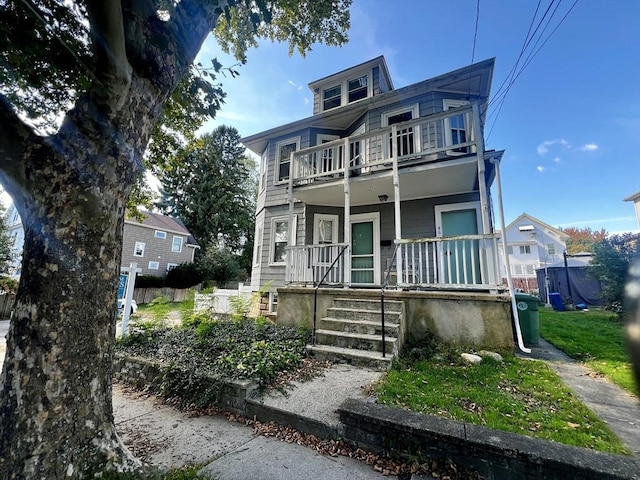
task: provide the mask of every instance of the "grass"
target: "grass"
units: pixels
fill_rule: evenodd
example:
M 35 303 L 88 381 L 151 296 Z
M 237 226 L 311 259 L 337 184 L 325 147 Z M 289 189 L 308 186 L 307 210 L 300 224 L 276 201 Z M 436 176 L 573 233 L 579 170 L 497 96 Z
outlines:
M 540 308 L 540 326 L 541 336 L 571 357 L 583 363 L 598 374 L 603 375 L 611 381 L 635 396 L 639 394 L 638 389 L 633 377 L 631 363 L 624 336 L 624 324 L 617 314 L 603 311 L 573 311 L 557 312 L 547 308 Z
M 206 476 L 202 476 L 197 473 L 202 467 L 200 466 L 187 466 L 189 467 L 176 468 L 163 473 L 158 472 L 138 473 L 125 473 L 103 472 L 101 478 L 105 480 L 206 480 L 211 477 Z
M 427 348 L 409 350 L 410 358 L 397 362 L 389 373 L 376 387 L 379 403 L 406 409 L 417 412 L 435 415 L 510 432 L 613 453 L 626 454 L 631 453 L 598 417 L 579 401 L 554 372 L 543 362 L 524 360 L 509 354 L 504 354 L 504 363 L 485 358 L 481 364 L 471 365 L 462 361 L 459 355 L 462 349 L 433 345 Z

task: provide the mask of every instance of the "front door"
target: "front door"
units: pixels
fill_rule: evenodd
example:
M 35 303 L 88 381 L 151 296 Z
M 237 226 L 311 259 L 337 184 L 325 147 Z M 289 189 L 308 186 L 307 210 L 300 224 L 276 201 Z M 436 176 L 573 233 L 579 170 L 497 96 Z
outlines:
M 438 249 L 440 257 L 439 265 L 440 283 L 461 284 L 477 284 L 482 283 L 480 264 L 479 240 L 463 240 L 451 241 L 443 240 Z M 439 238 L 453 237 L 465 235 L 475 235 L 479 233 L 479 205 L 475 203 L 464 203 L 436 207 L 436 224 Z
M 351 215 L 351 283 L 355 285 L 379 285 L 380 268 L 379 261 L 380 256 L 379 249 L 379 213 L 374 213 Z

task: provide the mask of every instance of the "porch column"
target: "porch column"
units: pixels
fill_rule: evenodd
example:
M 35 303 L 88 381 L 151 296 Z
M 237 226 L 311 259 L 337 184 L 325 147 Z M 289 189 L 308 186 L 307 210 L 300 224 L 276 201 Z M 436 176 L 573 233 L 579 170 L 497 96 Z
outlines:
M 395 236 L 396 240 L 402 239 L 400 196 L 400 192 L 398 166 L 397 137 L 397 127 L 394 123 L 392 126 L 392 159 L 393 177 L 394 203 Z M 396 259 L 396 273 L 397 283 L 405 282 L 401 276 L 402 268 L 402 253 L 401 249 L 398 249 Z
M 484 155 L 485 149 L 483 133 L 481 126 L 478 102 L 472 102 L 472 110 L 476 148 L 476 153 L 478 168 L 478 180 L 480 195 L 481 215 L 484 235 L 490 233 L 490 228 L 487 191 L 486 185 Z
M 288 194 L 288 205 L 289 209 L 288 216 L 288 224 L 287 231 L 288 235 L 287 240 L 287 244 L 289 247 L 293 246 L 293 229 L 294 207 L 293 180 L 295 168 L 294 167 L 294 151 L 290 155 L 288 187 L 287 186 Z M 291 281 L 293 264 L 293 254 L 291 250 L 286 255 L 285 283 Z M 271 233 L 273 238 L 274 232 Z
M 351 267 L 352 263 L 351 258 L 352 253 L 351 244 L 350 210 L 350 187 L 349 180 L 350 172 L 349 168 L 351 162 L 349 146 L 349 139 L 347 136 L 344 140 L 343 151 L 344 160 L 343 165 L 344 171 L 343 175 L 344 189 L 344 243 L 349 245 L 345 260 L 344 279 L 345 286 L 351 286 Z

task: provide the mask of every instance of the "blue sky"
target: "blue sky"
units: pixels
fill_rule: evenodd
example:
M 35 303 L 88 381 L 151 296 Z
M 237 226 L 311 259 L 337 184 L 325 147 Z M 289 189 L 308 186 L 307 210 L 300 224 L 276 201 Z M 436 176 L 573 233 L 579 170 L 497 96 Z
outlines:
M 496 95 L 516 64 L 532 21 L 532 33 L 551 4 L 550 10 L 519 62 L 518 75 L 500 107 L 499 97 L 490 107 L 485 134 L 488 149 L 506 150 L 501 169 L 506 223 L 526 212 L 553 226 L 604 229 L 611 233 L 639 230 L 632 204 L 622 199 L 640 190 L 640 0 L 579 0 L 569 13 L 576 0 L 541 0 L 534 20 L 538 0 L 480 0 L 474 61 L 497 57 L 491 95 Z M 318 45 L 302 59 L 297 53 L 289 58 L 287 45 L 264 42 L 249 52 L 247 64 L 239 67 L 240 77 L 220 77 L 228 97 L 216 120 L 207 123 L 205 132 L 222 123 L 235 127 L 243 137 L 312 115 L 311 94 L 307 83 L 384 54 L 396 89 L 471 64 L 478 0 L 354 0 L 351 11 L 350 42 L 340 48 Z M 199 60 L 206 64 L 213 56 L 229 67 L 235 61 L 222 53 L 212 39 L 201 50 Z M 544 25 L 558 5 L 549 25 Z

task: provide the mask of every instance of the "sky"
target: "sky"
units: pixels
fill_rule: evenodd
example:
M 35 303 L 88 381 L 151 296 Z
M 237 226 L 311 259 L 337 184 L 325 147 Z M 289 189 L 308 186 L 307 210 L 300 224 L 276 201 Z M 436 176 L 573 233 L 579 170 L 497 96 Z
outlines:
M 312 95 L 308 83 L 384 54 L 395 88 L 400 88 L 495 56 L 496 60 L 485 138 L 487 149 L 505 150 L 501 168 L 505 218 L 507 225 L 525 212 L 555 227 L 606 229 L 608 233 L 640 232 L 632 204 L 622 199 L 640 191 L 640 0 L 412 0 L 353 0 L 348 44 L 341 47 L 315 46 L 305 57 L 288 55 L 288 45 L 265 41 L 249 51 L 246 64 L 238 67 L 239 77 L 218 77 L 228 97 L 215 119 L 206 123 L 203 133 L 223 124 L 235 127 L 244 137 L 312 115 Z M 221 51 L 213 39 L 208 39 L 197 58 L 206 66 L 214 56 L 226 67 L 237 62 Z

